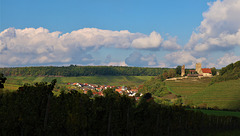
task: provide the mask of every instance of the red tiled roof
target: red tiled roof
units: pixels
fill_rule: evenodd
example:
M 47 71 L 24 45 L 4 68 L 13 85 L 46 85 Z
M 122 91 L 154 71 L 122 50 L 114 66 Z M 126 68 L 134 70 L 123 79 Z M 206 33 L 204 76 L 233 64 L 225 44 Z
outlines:
M 115 89 L 115 91 L 120 92 L 123 90 L 121 89 Z
M 132 92 L 138 92 L 138 89 L 131 89 Z
M 93 92 L 93 95 L 98 95 L 102 96 L 104 94 L 101 92 Z
M 205 73 L 212 73 L 210 68 L 202 68 L 202 72 Z
M 95 95 L 99 93 L 98 92 L 92 92 L 94 96 Z

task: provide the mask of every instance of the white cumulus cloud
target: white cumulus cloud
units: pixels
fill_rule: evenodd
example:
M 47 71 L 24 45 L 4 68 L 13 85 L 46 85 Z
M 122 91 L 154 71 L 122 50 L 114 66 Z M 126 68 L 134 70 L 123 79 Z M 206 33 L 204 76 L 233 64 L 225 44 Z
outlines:
M 63 62 L 70 59 L 66 56 L 63 55 L 69 50 L 67 48 L 62 46 L 59 42 L 58 38 L 61 33 L 57 31 L 55 32 L 48 32 L 50 31 L 41 27 L 37 29 L 32 28 L 18 29 L 10 28 L 5 30 L 0 33 L 0 42 L 1 40 L 0 51 L 1 63 L 5 65 L 13 65 L 13 66 L 30 64 L 41 63 Z
M 207 60 L 206 59 L 205 57 L 201 57 L 197 58 L 193 56 L 190 52 L 184 51 L 180 51 L 176 52 L 173 52 L 169 54 L 168 53 L 165 57 L 166 61 L 172 65 L 172 66 L 183 65 L 187 65 L 187 67 L 195 67 L 196 62 L 197 63 L 201 63 Z
M 219 67 L 224 67 L 229 64 L 232 63 L 237 62 L 235 61 L 240 61 L 240 56 L 237 56 L 232 53 L 226 53 L 223 57 L 219 58 L 217 64 Z
M 178 44 L 177 43 L 177 37 L 169 37 L 168 40 L 163 41 L 162 45 L 161 45 L 164 49 L 169 50 L 180 50 L 181 48 L 182 47 Z
M 144 49 L 148 49 L 159 48 L 163 40 L 160 34 L 154 31 L 149 35 L 150 36 L 140 33 L 132 33 L 127 30 L 117 31 L 105 30 L 94 28 L 85 28 L 63 34 L 59 31 L 51 32 L 47 29 L 41 27 L 36 29 L 32 28 L 19 29 L 11 28 L 6 29 L 0 33 L 0 49 L 1 65 L 11 66 L 43 64 L 50 64 L 61 63 L 59 64 L 73 63 L 85 65 L 92 64 L 101 64 L 101 62 L 97 62 L 97 60 L 91 56 L 91 51 L 95 51 L 101 48 Z M 173 42 L 166 41 L 166 49 L 173 48 L 171 47 L 176 46 L 176 39 L 172 39 Z M 148 65 L 154 65 L 152 63 Z
M 209 10 L 203 13 L 204 20 L 201 23 L 201 24 L 198 29 L 198 32 L 193 32 L 191 37 L 188 43 L 185 47 L 185 49 L 197 51 L 201 52 L 208 51 L 225 50 L 229 50 L 235 48 L 236 46 L 240 46 L 240 16 L 239 18 L 240 12 L 240 1 L 238 0 L 218 0 L 212 3 L 209 3 Z
M 127 64 L 123 61 L 119 61 L 121 62 L 110 62 L 106 64 L 103 65 L 112 66 L 127 66 Z
M 161 36 L 161 35 L 154 31 L 148 36 L 139 38 L 133 40 L 132 45 L 132 47 L 140 49 L 154 49 L 159 48 L 161 43 L 163 40 Z
M 108 47 L 125 48 L 129 48 L 131 45 L 133 40 L 137 38 L 145 36 L 144 34 L 138 33 L 131 33 L 128 31 L 127 30 L 119 31 L 103 30 L 95 28 L 83 28 L 85 29 L 81 29 L 74 31 L 73 31 L 70 33 L 63 34 L 60 38 L 61 43 L 66 46 L 72 46 L 84 48 L 94 47 L 92 48 Z
M 128 56 L 125 60 L 125 63 L 130 66 L 157 66 L 158 64 L 157 59 L 155 54 L 144 55 L 138 52 L 134 52 Z

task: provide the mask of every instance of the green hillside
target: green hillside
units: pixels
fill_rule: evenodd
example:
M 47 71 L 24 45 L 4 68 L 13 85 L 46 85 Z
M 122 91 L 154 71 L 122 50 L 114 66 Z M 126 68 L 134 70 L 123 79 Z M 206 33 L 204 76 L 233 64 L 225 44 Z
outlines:
M 224 116 L 234 116 L 240 118 L 240 112 L 232 111 L 228 111 L 216 110 L 202 109 L 188 109 L 191 110 L 198 112 L 199 111 L 204 113 L 205 114 L 209 115 Z
M 177 94 L 179 94 L 186 97 L 190 96 L 194 94 L 202 91 L 207 87 L 208 87 L 208 85 L 211 80 L 210 78 L 204 78 L 200 80 L 201 79 L 189 78 L 187 79 L 172 81 L 165 81 L 167 86 L 173 91 Z
M 200 79 L 192 79 L 178 80 L 177 82 L 173 81 L 166 81 L 166 85 L 172 90 L 178 94 L 182 95 L 185 101 L 185 104 L 191 104 L 199 106 L 199 105 L 203 104 L 207 104 L 207 107 L 214 107 L 216 106 L 221 109 L 240 109 L 240 79 L 236 80 L 231 80 L 223 82 L 216 83 L 210 86 L 209 85 L 212 79 L 208 78 L 198 80 Z
M 240 61 L 236 61 L 238 62 L 232 63 L 230 64 L 225 67 L 223 67 L 220 71 L 220 75 L 215 77 L 212 82 L 212 84 L 215 82 L 219 82 L 223 81 L 232 80 L 239 79 L 240 77 Z
M 236 61 L 238 62 L 232 63 L 230 64 L 220 70 L 220 75 L 216 76 L 212 78 L 204 78 L 200 79 L 196 78 L 189 78 L 181 80 L 171 81 L 165 81 L 167 86 L 169 90 L 172 90 L 175 94 L 183 96 L 184 100 L 184 104 L 189 105 L 200 106 L 224 109 L 240 109 L 240 61 Z
M 195 94 L 188 98 L 194 101 L 198 104 L 203 103 L 207 103 L 209 107 L 213 107 L 216 106 L 220 108 L 233 109 L 240 109 L 240 79 L 236 80 L 231 80 L 223 82 L 216 83 L 213 85 L 209 86 L 202 91 Z

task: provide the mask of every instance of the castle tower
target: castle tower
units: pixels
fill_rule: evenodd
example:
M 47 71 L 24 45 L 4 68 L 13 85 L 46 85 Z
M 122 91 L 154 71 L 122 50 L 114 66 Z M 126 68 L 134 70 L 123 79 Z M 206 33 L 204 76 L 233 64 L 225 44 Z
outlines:
M 196 63 L 196 70 L 198 74 L 203 74 L 201 66 L 201 63 Z
M 181 76 L 184 76 L 185 74 L 185 65 L 183 65 L 181 69 Z

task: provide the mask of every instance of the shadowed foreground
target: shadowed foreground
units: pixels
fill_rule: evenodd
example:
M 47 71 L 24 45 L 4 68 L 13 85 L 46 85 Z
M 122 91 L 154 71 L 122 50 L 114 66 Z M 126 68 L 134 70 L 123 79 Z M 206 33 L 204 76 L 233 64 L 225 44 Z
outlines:
M 57 80 L 53 80 L 51 84 L 43 83 L 37 83 L 34 85 L 25 85 L 19 88 L 17 92 L 0 94 L 0 121 L 1 135 L 5 136 L 14 135 L 30 136 L 39 135 L 39 136 L 46 135 L 50 136 L 55 135 L 59 136 L 64 135 L 73 136 L 77 135 L 92 136 L 142 136 L 151 135 L 155 136 L 162 135 L 205 135 L 216 132 L 236 130 L 240 129 L 240 119 L 236 117 L 227 117 L 209 116 L 199 112 L 195 112 L 190 110 L 186 111 L 180 106 L 172 106 L 170 107 L 157 104 L 154 102 L 150 95 L 144 95 L 138 103 L 134 99 L 124 95 L 122 96 L 110 89 L 104 92 L 105 97 L 100 97 L 90 98 L 86 95 L 75 91 L 71 91 L 68 93 L 61 93 L 59 97 L 53 96 L 52 91 Z

